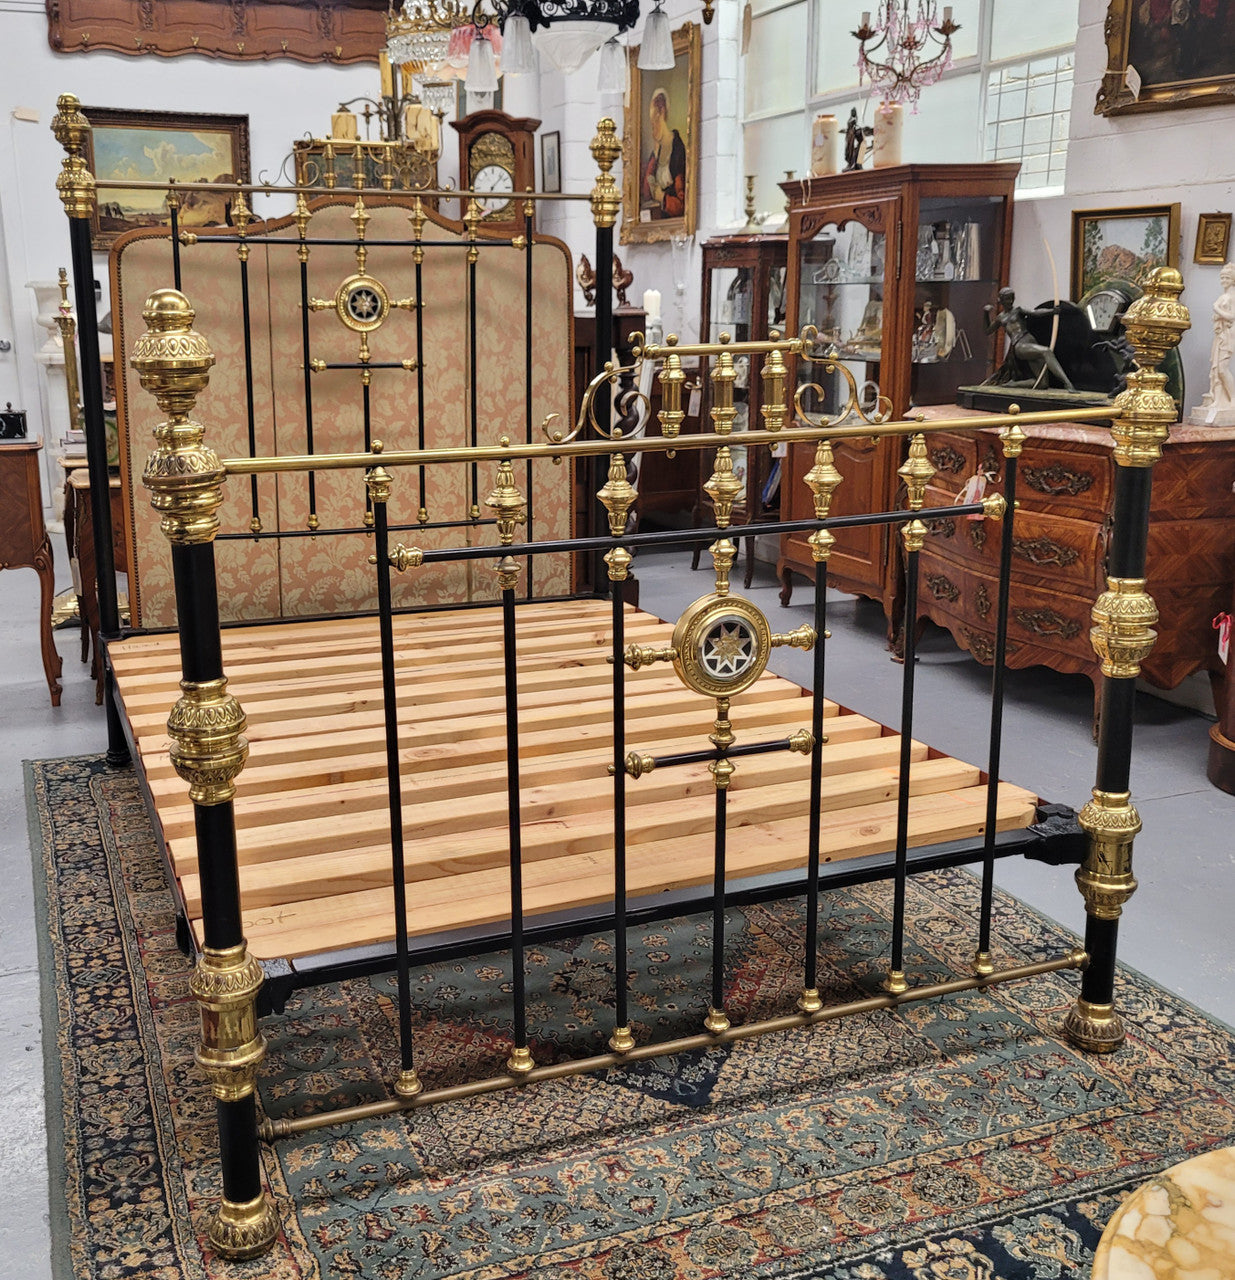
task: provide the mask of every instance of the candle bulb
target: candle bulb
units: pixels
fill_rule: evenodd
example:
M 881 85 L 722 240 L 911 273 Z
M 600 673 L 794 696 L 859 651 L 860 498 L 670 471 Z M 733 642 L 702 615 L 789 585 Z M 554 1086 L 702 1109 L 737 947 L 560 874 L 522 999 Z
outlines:
M 655 319 L 659 319 L 661 315 L 661 293 L 656 290 L 645 290 L 643 297 L 643 308 L 649 321 Z
M 389 98 L 394 97 L 393 80 L 393 72 L 391 64 L 384 49 L 380 49 L 379 54 L 380 82 L 381 86 L 381 96 Z
M 861 25 L 863 29 L 869 28 L 870 18 L 870 11 L 864 11 L 862 14 L 862 18 Z
M 943 19 L 945 25 L 952 21 L 953 7 L 949 5 L 944 7 L 943 14 Z

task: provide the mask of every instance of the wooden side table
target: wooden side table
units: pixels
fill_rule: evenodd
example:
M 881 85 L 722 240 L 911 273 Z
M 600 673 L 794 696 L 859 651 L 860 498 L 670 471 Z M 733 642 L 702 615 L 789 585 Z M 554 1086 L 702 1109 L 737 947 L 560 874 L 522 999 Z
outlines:
M 43 664 L 53 706 L 60 706 L 62 662 L 53 642 L 51 618 L 54 595 L 54 572 L 52 548 L 44 525 L 39 469 L 39 454 L 43 444 L 40 439 L 0 442 L 0 569 L 31 567 L 38 573 L 41 582 L 40 637 Z

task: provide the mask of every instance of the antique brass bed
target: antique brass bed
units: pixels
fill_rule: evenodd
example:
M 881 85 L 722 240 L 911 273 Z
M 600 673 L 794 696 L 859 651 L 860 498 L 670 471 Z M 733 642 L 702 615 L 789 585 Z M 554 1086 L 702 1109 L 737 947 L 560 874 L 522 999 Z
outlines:
M 262 1185 L 259 1140 L 772 1032 L 1061 969 L 1084 971 L 1065 1031 L 1084 1050 L 1112 1051 L 1124 1036 L 1112 997 L 1119 913 L 1135 887 L 1130 850 L 1140 823 L 1128 793 L 1133 686 L 1157 616 L 1143 580 L 1150 472 L 1175 411 L 1156 366 L 1188 325 L 1177 271 L 1159 269 L 1125 322 L 1140 361 L 1113 413 L 1117 468 L 1107 591 L 1095 602 L 1093 640 L 1105 674 L 1096 788 L 1079 818 L 1083 839 L 1054 829 L 1034 795 L 999 781 L 1003 669 L 1020 430 L 1016 417 L 930 424 L 862 416 L 853 387 L 833 418 L 814 416 L 787 390 L 792 376 L 843 378 L 811 331 L 758 343 L 635 345 L 633 370 L 602 369 L 569 430 L 571 396 L 538 355 L 537 325 L 553 324 L 555 307 L 533 305 L 538 288 L 556 290 L 565 254 L 534 231 L 531 192 L 522 236 L 485 238 L 476 197 L 463 191 L 464 217 L 454 225 L 412 203 L 411 234 L 371 230 L 409 212 L 363 191 L 310 207 L 299 190 L 291 217 L 251 225 L 243 187 L 231 187 L 234 227 L 210 236 L 136 235 L 118 304 L 120 349 L 163 414 L 143 476 L 162 532 L 135 503 L 130 529 L 138 633 L 120 635 L 107 564 L 98 566 L 113 759 L 134 751 L 185 911 L 203 1027 L 198 1057 L 217 1099 L 222 1193 L 209 1241 L 226 1256 L 254 1256 L 274 1240 L 280 1218 Z M 988 756 L 980 771 L 914 741 L 914 631 L 907 628 L 900 720 L 894 733 L 826 699 L 826 566 L 837 526 L 881 522 L 901 531 L 908 616 L 913 616 L 929 466 L 924 430 L 1002 427 L 1004 492 L 930 514 L 1004 521 Z M 399 1053 L 388 1100 L 274 1122 L 258 1120 L 255 1084 L 265 1045 L 256 1021 L 262 984 L 286 962 L 361 948 L 360 964 L 396 970 Z M 782 634 L 728 583 L 737 539 L 755 530 L 731 525 L 734 356 L 761 370 L 765 422 L 742 437 L 747 447 L 810 441 L 814 517 L 773 527 L 806 534 L 819 567 L 811 622 Z M 448 1089 L 429 1088 L 417 1075 L 408 964 L 419 946 L 510 950 L 512 1043 L 505 1073 Z M 590 1058 L 537 1066 L 526 1011 L 525 945 L 536 932 L 581 925 L 613 930 L 615 1024 Z M 666 1043 L 637 1038 L 628 1007 L 631 924 L 683 905 L 710 908 L 712 965 L 698 1033 Z M 1085 948 L 1013 969 L 997 969 L 989 949 L 995 859 L 1013 851 L 1067 862 L 1081 844 Z M 741 896 L 806 893 L 802 975 L 779 1017 L 733 1026 L 726 1012 L 725 905 Z M 820 888 L 846 878 L 891 880 L 894 912 L 883 990 L 853 1004 L 824 1006 L 817 984 Z M 972 862 L 982 867 L 972 951 L 961 977 L 916 984 L 904 956 L 905 884 L 915 867 Z M 88 123 L 66 94 L 54 126 L 67 154 L 58 187 L 71 223 L 93 484 L 106 483 L 88 220 L 97 187 L 82 158 Z M 714 449 L 709 529 L 631 533 L 630 452 Z M 906 438 L 905 505 L 891 511 L 832 517 L 833 440 L 872 435 Z M 194 264 L 209 245 L 235 256 L 245 324 L 216 366 L 235 406 L 218 422 L 192 419 L 217 363 L 191 299 Z M 517 396 L 485 399 L 479 278 L 487 261 L 522 280 L 524 372 Z M 714 586 L 669 626 L 624 599 L 640 549 L 708 547 Z M 588 199 L 596 229 L 598 366 L 610 359 L 616 130 L 604 120 L 591 147 L 600 171 Z M 414 356 L 382 359 L 348 300 L 377 279 L 367 256 L 379 247 L 398 253 L 408 281 L 379 290 L 383 322 L 403 307 L 415 325 Z M 660 372 L 660 427 L 633 440 L 614 422 L 610 386 L 651 361 Z M 685 355 L 711 361 L 712 431 L 680 436 Z M 462 367 L 463 436 L 444 436 L 426 406 L 425 373 Z M 363 392 L 359 413 L 322 415 L 315 375 L 347 375 Z M 802 691 L 767 669 L 778 645 L 811 652 L 811 688 Z M 462 347 L 439 364 L 428 329 L 435 305 L 463 325 Z M 298 265 L 299 308 L 280 304 L 274 257 L 290 248 Z M 390 379 L 416 377 L 416 411 L 379 406 Z M 548 347 L 569 361 L 569 302 L 561 292 Z M 429 264 L 455 255 L 457 290 L 425 288 Z M 594 496 L 584 528 L 569 521 L 571 474 Z M 135 489 L 136 390 L 126 386 L 130 488 Z M 321 252 L 334 298 L 313 297 L 307 264 Z M 334 309 L 341 328 L 310 337 L 310 313 Z M 206 288 L 202 313 L 226 327 L 218 299 Z M 322 583 L 326 539 L 343 570 Z

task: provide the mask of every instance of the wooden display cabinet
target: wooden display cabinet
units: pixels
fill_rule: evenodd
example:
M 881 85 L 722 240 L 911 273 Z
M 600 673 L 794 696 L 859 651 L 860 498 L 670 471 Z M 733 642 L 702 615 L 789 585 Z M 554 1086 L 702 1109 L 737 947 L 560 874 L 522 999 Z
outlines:
M 734 342 L 765 341 L 771 329 L 785 332 L 788 236 L 739 234 L 711 239 L 703 245 L 701 342 L 717 342 L 727 333 Z M 746 478 L 745 492 L 733 509 L 734 524 L 753 524 L 776 520 L 780 507 L 780 477 L 785 462 L 765 449 L 752 449 L 737 443 L 733 444 L 734 470 Z M 738 414 L 734 432 L 761 428 L 762 357 L 736 356 L 735 365 L 738 377 L 733 393 Z M 712 474 L 714 450 L 697 452 L 698 480 L 691 522 L 696 526 L 711 517 L 702 486 Z M 711 388 L 707 362 L 702 362 L 702 411 L 700 419 L 704 429 L 710 429 Z M 745 588 L 751 585 L 754 563 L 753 538 L 747 538 L 744 577 Z M 695 548 L 691 567 L 697 567 L 702 548 Z
M 865 392 L 867 405 L 882 394 L 898 419 L 919 406 L 954 403 L 958 386 L 981 382 L 995 365 L 995 339 L 984 334 L 984 310 L 1008 279 L 1016 163 L 950 165 L 905 165 L 781 183 L 790 203 L 788 266 L 789 332 L 815 325 Z M 837 530 L 828 579 L 840 589 L 880 600 L 890 621 L 895 619 L 902 591 L 899 555 L 886 525 Z M 905 443 L 896 437 L 837 442 L 835 462 L 844 479 L 833 496 L 832 514 L 849 515 L 888 510 L 896 506 Z M 813 462 L 812 447 L 792 446 L 781 487 L 783 518 L 794 520 L 813 516 L 812 497 L 802 478 Z M 798 361 L 797 381 L 818 385 L 803 395 L 804 408 L 833 415 L 847 402 L 848 384 L 839 372 L 829 376 Z M 804 532 L 783 535 L 778 563 L 784 604 L 789 602 L 794 572 L 813 581 L 815 568 Z

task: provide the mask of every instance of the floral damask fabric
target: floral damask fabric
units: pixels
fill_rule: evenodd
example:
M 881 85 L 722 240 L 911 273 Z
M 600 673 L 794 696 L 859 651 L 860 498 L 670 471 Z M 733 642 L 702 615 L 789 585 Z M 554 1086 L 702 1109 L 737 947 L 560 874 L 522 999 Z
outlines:
M 1080 1055 L 1060 1038 L 1060 1022 L 1076 991 L 1075 975 L 1057 974 L 579 1078 L 575 1077 L 278 1142 L 264 1154 L 285 1229 L 267 1258 L 235 1266 L 203 1253 L 206 1211 L 217 1192 L 212 1103 L 193 1056 L 199 1024 L 159 855 L 133 776 L 85 758 L 35 764 L 29 780 L 42 831 L 44 972 L 53 1011 L 46 1033 L 58 1094 L 51 1098 L 54 1229 L 71 1254 L 73 1280 L 336 1280 L 1083 1280 L 1103 1226 L 1125 1192 L 1157 1171 L 1235 1136 L 1235 1035 L 1135 973 L 1121 971 L 1117 996 L 1131 1028 L 1126 1047 L 1108 1058 Z M 394 984 L 382 976 L 296 992 L 283 1015 L 262 1020 L 270 1044 L 259 1091 L 266 1114 L 303 1113 L 383 1096 L 397 1060 Z M 497 1072 L 509 1049 L 509 956 L 498 954 L 412 968 L 418 1067 L 430 1088 Z M 597 1052 L 612 1027 L 612 935 L 595 934 L 527 948 L 528 1004 L 535 1056 L 540 1063 Z M 631 935 L 632 1020 L 640 1040 L 697 1030 L 706 1003 L 711 917 L 682 917 Z M 802 975 L 802 900 L 729 911 L 726 953 L 730 1016 L 740 1022 L 791 1009 Z M 820 985 L 828 1003 L 876 991 L 889 938 L 890 887 L 873 884 L 824 894 Z M 922 982 L 952 976 L 972 952 L 978 885 L 963 871 L 914 876 L 908 894 L 906 966 Z M 1075 940 L 1007 895 L 997 895 L 993 941 L 1001 965 L 1057 955 Z
M 130 591 L 137 626 L 172 626 L 174 605 L 169 549 L 140 481 L 159 411 L 126 362 L 145 325 L 140 315 L 147 295 L 173 281 L 167 234 L 155 230 L 127 237 L 113 250 L 112 265 L 122 479 L 132 498 L 130 521 Z M 323 535 L 260 541 L 244 538 L 216 542 L 220 604 L 226 621 L 376 609 L 371 537 Z M 424 238 L 454 243 L 426 249 L 422 275 L 423 351 L 417 348 L 415 310 L 394 309 L 369 339 L 373 364 L 423 359 L 426 448 L 449 448 L 471 444 L 472 396 L 466 259 L 457 222 L 428 222 Z M 295 228 L 284 219 L 249 231 L 289 243 L 252 245 L 249 261 L 249 324 L 255 452 L 260 455 L 308 454 L 300 275 Z M 244 317 L 236 246 L 203 235 L 181 251 L 182 290 L 197 311 L 196 326 L 213 348 L 217 360 L 194 416 L 206 426 L 206 443 L 224 457 L 248 456 L 250 451 Z M 476 444 L 527 439 L 525 253 L 511 248 L 482 248 L 477 266 L 476 355 Z M 533 247 L 531 438 L 542 441 L 541 424 L 552 412 L 568 423 L 573 413 L 573 322 L 570 255 L 557 241 L 542 241 Z M 306 531 L 311 510 L 324 530 L 363 527 L 365 488 L 361 471 L 313 472 L 313 503 L 308 473 L 257 477 L 258 511 L 264 530 Z M 364 449 L 361 373 L 356 369 L 326 369 L 309 377 L 313 453 L 356 452 Z M 371 436 L 390 450 L 419 448 L 418 375 L 412 370 L 374 368 L 370 390 Z M 393 579 L 395 607 L 497 598 L 492 561 L 428 566 Z M 372 204 L 366 235 L 370 241 L 398 240 L 395 247 L 372 244 L 366 267 L 395 300 L 416 300 L 407 208 Z M 424 504 L 428 522 L 467 521 L 474 502 L 483 520 L 497 468 L 454 465 L 426 468 Z M 531 520 L 523 532 L 538 539 L 566 538 L 571 532 L 570 467 L 536 462 L 529 487 L 525 466 L 516 466 L 517 482 L 530 500 Z M 397 470 L 389 508 L 390 525 L 410 527 L 391 536 L 426 549 L 497 541 L 491 525 L 452 530 L 420 528 L 421 492 L 417 471 Z M 341 324 L 332 308 L 309 315 L 311 358 L 331 364 L 357 363 L 358 335 Z M 358 266 L 352 247 L 315 244 L 308 259 L 309 298 L 329 299 Z M 221 533 L 245 534 L 253 514 L 249 481 L 239 476 L 227 481 Z M 531 574 L 536 595 L 566 595 L 571 587 L 567 556 L 537 557 Z M 310 237 L 352 239 L 353 196 L 313 214 Z

